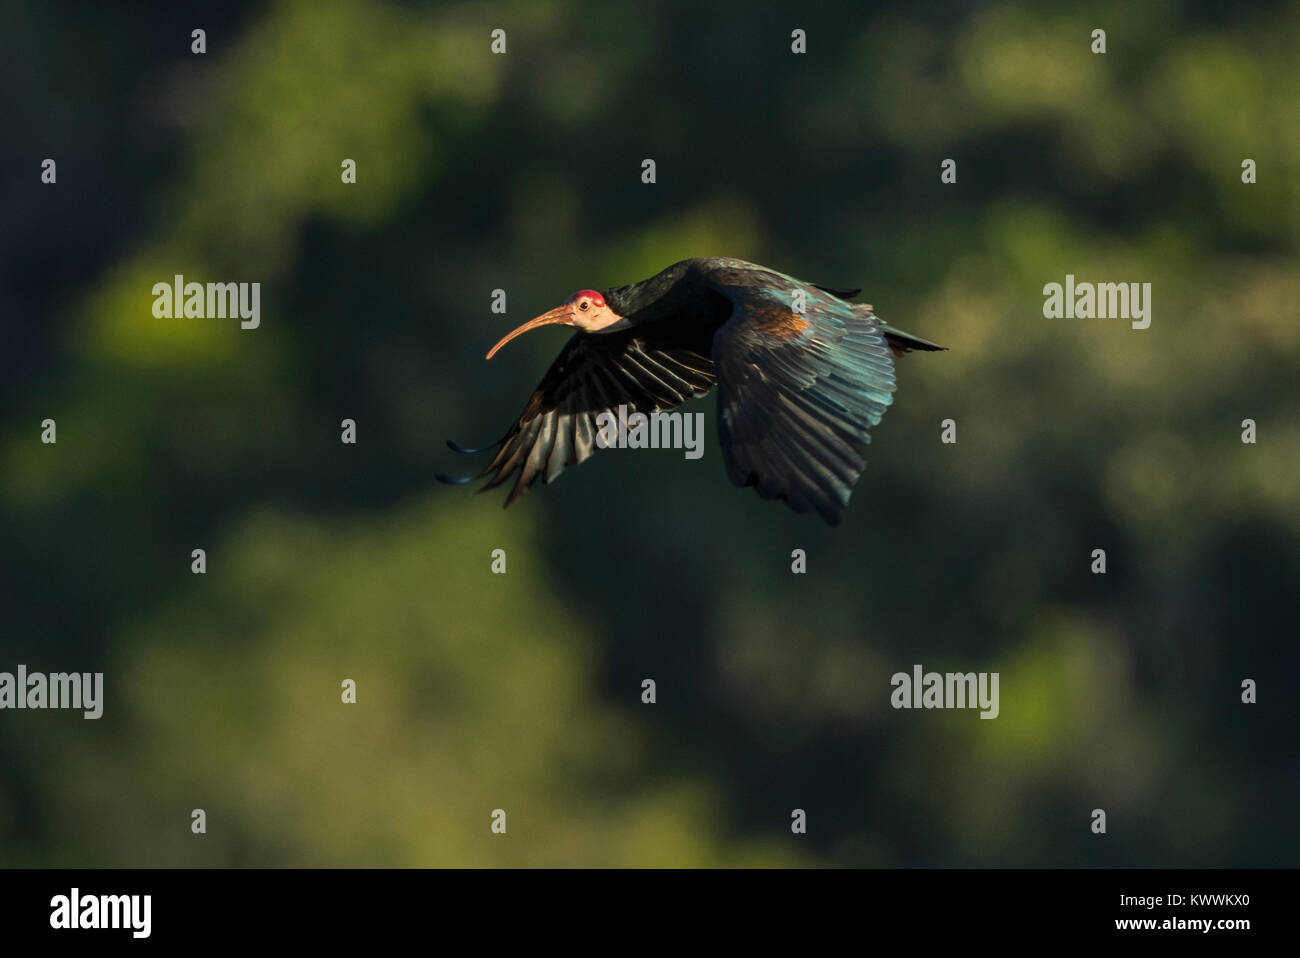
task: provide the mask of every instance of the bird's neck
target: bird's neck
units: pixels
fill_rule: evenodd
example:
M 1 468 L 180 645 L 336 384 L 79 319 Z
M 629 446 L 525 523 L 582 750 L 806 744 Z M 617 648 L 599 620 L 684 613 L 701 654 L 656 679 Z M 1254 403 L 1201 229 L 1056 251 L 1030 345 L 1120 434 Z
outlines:
M 712 312 L 707 299 L 702 298 L 692 279 L 692 261 L 686 260 L 669 267 L 652 277 L 629 285 L 605 291 L 604 296 L 612 309 L 631 323 L 636 324 L 671 318 L 683 319 L 704 318 L 703 312 Z M 697 312 L 701 313 L 700 317 L 693 316 Z

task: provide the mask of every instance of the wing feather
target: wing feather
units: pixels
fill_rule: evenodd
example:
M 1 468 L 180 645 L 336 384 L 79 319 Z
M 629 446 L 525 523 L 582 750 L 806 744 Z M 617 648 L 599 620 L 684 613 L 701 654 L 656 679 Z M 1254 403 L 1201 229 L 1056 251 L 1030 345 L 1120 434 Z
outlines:
M 737 486 L 753 486 L 761 497 L 784 500 L 795 511 L 815 510 L 827 523 L 838 524 L 864 467 L 870 429 L 879 423 L 895 392 L 893 354 L 879 318 L 842 300 L 836 291 L 826 291 L 775 272 L 720 270 L 714 277 L 715 288 L 733 302 L 733 315 L 714 337 L 712 353 L 719 385 L 718 429 L 729 476 Z M 791 309 L 793 291 L 803 289 L 806 308 L 798 314 Z
M 647 414 L 672 408 L 687 400 L 707 394 L 715 383 L 713 361 L 707 354 L 707 338 L 700 342 L 697 350 L 675 344 L 673 327 L 667 324 L 603 335 L 577 333 L 570 339 L 527 402 L 519 418 L 501 439 L 488 466 L 476 478 L 486 479 L 479 491 L 495 488 L 515 478 L 504 504 L 508 506 L 540 479 L 545 485 L 555 480 L 566 468 L 582 463 L 597 451 L 598 418 L 602 412 L 616 413 L 619 405 Z

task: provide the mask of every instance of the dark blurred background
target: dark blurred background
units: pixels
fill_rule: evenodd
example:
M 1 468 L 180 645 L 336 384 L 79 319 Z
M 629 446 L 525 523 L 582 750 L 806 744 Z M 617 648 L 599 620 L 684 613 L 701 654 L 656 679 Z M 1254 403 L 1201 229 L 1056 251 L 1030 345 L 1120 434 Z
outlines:
M 106 713 L 0 712 L 0 863 L 7 865 L 1299 865 L 1295 594 L 1300 577 L 1300 260 L 1300 8 L 1293 4 L 970 4 L 328 3 L 139 6 L 8 2 L 0 10 L 5 99 L 0 292 L 0 671 L 104 671 Z M 618 286 L 692 255 L 740 256 L 825 285 L 858 286 L 887 320 L 951 349 L 901 360 L 897 403 L 879 428 L 845 525 L 832 530 L 726 483 L 708 398 L 706 456 L 607 452 L 511 507 L 433 483 L 434 472 L 469 469 L 442 444 L 494 439 L 517 414 L 565 335 L 535 332 L 484 364 L 486 346 L 577 288 Z M 889 676 L 912 668 L 1000 672 L 1001 714 L 891 710 Z M 1069 272 L 1081 280 L 1152 282 L 1152 327 L 1135 332 L 1125 320 L 1045 320 L 1042 287 Z M 191 281 L 262 282 L 261 329 L 226 320 L 154 319 L 151 287 L 181 272 Z M 790 809 L 808 810 L 809 834 L 790 834 Z M 339 704 L 341 679 L 358 681 L 358 704 Z M 1259 704 L 1240 704 L 1242 679 L 1259 681 Z M 342 418 L 358 421 L 358 445 L 339 443 Z M 190 834 L 190 809 L 207 810 L 208 834 Z M 496 807 L 510 815 L 505 839 L 488 831 Z M 496 287 L 509 292 L 507 317 L 488 311 Z M 790 574 L 793 548 L 808 551 L 808 575 Z M 507 55 L 488 52 L 492 29 L 507 30 Z M 642 679 L 658 681 L 658 704 L 640 704 Z M 1093 808 L 1108 811 L 1108 835 L 1089 831 Z M 43 158 L 57 159 L 57 185 L 40 184 Z M 57 420 L 58 444 L 40 443 L 42 419 Z M 495 548 L 507 550 L 508 574 L 488 573 Z M 939 443 L 944 418 L 957 420 L 958 444 Z M 192 29 L 207 30 L 207 55 L 190 53 Z M 808 54 L 790 53 L 793 28 L 807 30 Z M 1258 421 L 1258 444 L 1240 442 L 1242 419 Z M 946 157 L 958 160 L 957 185 L 939 183 Z M 190 550 L 202 547 L 209 573 L 191 575 Z M 1090 574 L 1094 548 L 1107 550 L 1109 573 Z M 1107 54 L 1090 52 L 1092 29 L 1107 30 Z M 340 183 L 342 159 L 357 161 L 357 184 Z M 1245 157 L 1258 162 L 1258 184 L 1240 182 Z M 658 163 L 657 184 L 639 179 L 645 157 Z

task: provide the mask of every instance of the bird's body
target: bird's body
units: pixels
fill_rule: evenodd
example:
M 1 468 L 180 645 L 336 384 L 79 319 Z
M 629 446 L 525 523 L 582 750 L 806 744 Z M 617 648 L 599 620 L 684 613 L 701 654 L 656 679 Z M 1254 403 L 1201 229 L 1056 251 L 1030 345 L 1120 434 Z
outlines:
M 796 511 L 816 510 L 828 523 L 838 524 L 864 464 L 870 428 L 878 424 L 895 391 L 894 358 L 912 349 L 935 350 L 944 348 L 884 325 L 868 305 L 847 302 L 859 291 L 824 288 L 755 264 L 732 258 L 699 258 L 680 261 L 647 280 L 602 292 L 581 290 L 562 305 L 510 333 L 488 355 L 525 330 L 548 324 L 572 324 L 580 329 L 562 349 L 482 474 L 486 491 L 516 476 L 506 506 L 540 478 L 547 483 L 597 450 L 597 416 L 623 406 L 645 414 L 667 410 L 718 387 L 718 435 L 730 478 L 737 486 L 754 486 L 762 497 L 783 499 Z

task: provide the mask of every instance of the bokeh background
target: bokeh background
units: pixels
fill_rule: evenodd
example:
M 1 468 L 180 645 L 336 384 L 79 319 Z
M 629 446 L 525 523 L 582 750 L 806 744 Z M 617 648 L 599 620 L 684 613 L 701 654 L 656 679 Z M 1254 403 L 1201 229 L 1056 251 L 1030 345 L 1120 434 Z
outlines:
M 0 712 L 0 863 L 11 866 L 488 865 L 1300 865 L 1296 619 L 1300 561 L 1300 121 L 1300 7 L 1193 3 L 969 4 L 380 3 L 327 2 L 130 6 L 17 2 L 0 7 L 5 86 L 0 356 L 0 669 L 105 671 L 105 714 Z M 486 365 L 482 352 L 505 331 L 581 288 L 623 285 L 693 255 L 737 255 L 825 285 L 860 286 L 882 316 L 951 350 L 908 357 L 845 524 L 833 530 L 728 485 L 714 439 L 712 398 L 704 459 L 669 452 L 605 453 L 514 505 L 436 485 L 433 473 L 468 469 L 442 442 L 492 440 L 512 421 L 565 335 L 532 333 Z M 891 710 L 889 676 L 920 662 L 928 669 L 1000 672 L 1002 715 Z M 153 318 L 151 286 L 177 273 L 198 281 L 262 282 L 262 324 Z M 1078 279 L 1153 283 L 1153 324 L 1042 318 L 1043 284 Z M 40 185 L 42 158 L 58 160 L 58 185 Z M 339 443 L 342 418 L 358 420 L 359 444 Z M 791 808 L 808 811 L 809 834 L 790 834 Z M 340 705 L 341 679 L 358 681 L 358 705 Z M 508 54 L 489 54 L 491 29 L 507 29 Z M 190 550 L 207 549 L 209 573 L 190 574 Z M 1240 704 L 1242 679 L 1259 681 L 1259 704 Z M 190 834 L 190 809 L 207 810 L 208 834 Z M 495 287 L 508 290 L 509 315 L 489 313 Z M 1108 835 L 1090 833 L 1091 809 L 1108 811 Z M 1090 574 L 1092 549 L 1107 549 L 1109 573 Z M 808 575 L 790 574 L 793 548 L 808 551 Z M 939 183 L 945 157 L 958 159 L 958 184 Z M 808 54 L 790 53 L 791 29 L 808 31 Z M 939 443 L 943 418 L 958 421 L 958 444 Z M 496 807 L 508 811 L 508 836 L 488 831 Z M 58 445 L 39 442 L 45 417 L 58 420 Z M 357 185 L 339 182 L 343 157 L 357 160 Z M 189 53 L 193 28 L 207 30 L 207 55 Z M 1244 157 L 1258 161 L 1258 185 L 1240 182 Z M 508 574 L 488 573 L 495 548 L 507 550 Z M 1258 444 L 1240 442 L 1242 419 L 1258 421 Z M 639 701 L 645 677 L 658 681 L 658 704 Z M 640 183 L 643 158 L 657 160 L 658 183 Z M 1108 53 L 1089 52 L 1096 27 L 1107 29 Z

